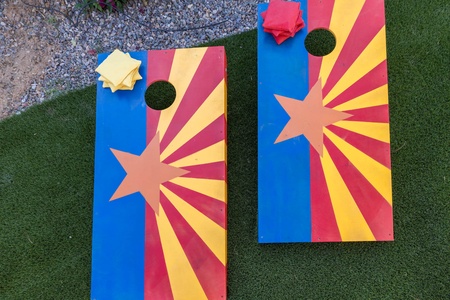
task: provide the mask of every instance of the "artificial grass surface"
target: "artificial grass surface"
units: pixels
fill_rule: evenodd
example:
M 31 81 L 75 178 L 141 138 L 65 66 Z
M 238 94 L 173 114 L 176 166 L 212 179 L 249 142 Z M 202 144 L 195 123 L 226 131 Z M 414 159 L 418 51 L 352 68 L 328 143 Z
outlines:
M 448 74 L 450 63 L 450 29 L 450 6 L 446 0 L 416 1 L 386 1 L 394 212 L 395 243 L 282 244 L 262 245 L 257 244 L 257 196 L 256 35 L 253 31 L 218 41 L 213 45 L 225 45 L 228 59 L 228 182 L 229 186 L 228 231 L 228 279 L 229 299 L 448 299 L 450 292 L 450 245 L 449 132 L 448 128 L 450 85 Z M 0 299 L 88 299 L 90 291 L 90 266 L 95 118 L 95 87 L 90 87 L 31 108 L 21 115 L 0 122 Z

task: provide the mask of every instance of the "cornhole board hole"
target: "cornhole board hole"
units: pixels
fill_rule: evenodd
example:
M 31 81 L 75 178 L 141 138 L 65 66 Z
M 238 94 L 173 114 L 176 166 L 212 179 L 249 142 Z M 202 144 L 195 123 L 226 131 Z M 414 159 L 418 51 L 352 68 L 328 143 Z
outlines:
M 300 1 L 306 27 L 282 44 L 277 45 L 271 35 L 263 32 L 261 13 L 267 9 L 267 4 L 258 5 L 258 223 L 258 238 L 260 243 L 299 242 L 388 241 L 393 240 L 393 222 L 387 77 L 384 4 L 383 0 L 313 1 Z M 320 28 L 329 30 L 335 36 L 336 46 L 331 53 L 323 57 L 310 55 L 303 44 L 308 33 Z
M 226 211 L 227 207 L 226 158 L 226 58 L 224 47 L 201 48 L 151 51 L 130 53 L 133 58 L 142 61 L 139 72 L 144 79 L 137 81 L 133 91 L 118 91 L 114 93 L 98 84 L 97 95 L 94 194 L 94 210 L 92 252 L 92 299 L 226 299 L 226 267 L 227 263 L 226 242 Z M 163 110 L 154 110 L 145 103 L 146 88 L 158 81 L 167 81 L 175 87 L 176 95 L 173 105 Z M 106 58 L 108 54 L 101 54 L 99 58 L 99 64 Z

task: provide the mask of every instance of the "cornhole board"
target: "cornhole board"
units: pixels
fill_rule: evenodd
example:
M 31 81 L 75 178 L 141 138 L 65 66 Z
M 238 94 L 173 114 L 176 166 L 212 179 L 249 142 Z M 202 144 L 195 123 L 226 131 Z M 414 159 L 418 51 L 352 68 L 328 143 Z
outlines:
M 226 299 L 226 268 L 227 264 L 226 241 L 226 212 L 227 208 L 226 157 L 226 58 L 224 47 L 166 50 L 157 50 L 131 53 L 132 57 L 142 61 L 139 71 L 143 79 L 137 82 L 133 90 L 112 92 L 102 87 L 101 81 L 97 86 L 97 96 L 92 257 L 92 276 L 91 299 Z M 146 105 L 145 96 L 146 88 L 156 81 L 168 81 L 176 88 L 175 102 L 166 110 L 154 110 Z M 106 58 L 108 54 L 100 54 L 99 64 Z
M 301 0 L 301 7 L 306 26 L 292 38 L 278 46 L 271 35 L 263 32 L 261 13 L 267 9 L 267 4 L 258 5 L 258 224 L 258 239 L 260 243 L 299 242 L 388 241 L 393 240 L 393 225 L 387 73 L 384 6 L 384 0 L 314 1 Z M 336 36 L 336 48 L 329 54 L 320 58 L 310 55 L 305 48 L 304 41 L 308 33 L 317 28 L 326 28 Z

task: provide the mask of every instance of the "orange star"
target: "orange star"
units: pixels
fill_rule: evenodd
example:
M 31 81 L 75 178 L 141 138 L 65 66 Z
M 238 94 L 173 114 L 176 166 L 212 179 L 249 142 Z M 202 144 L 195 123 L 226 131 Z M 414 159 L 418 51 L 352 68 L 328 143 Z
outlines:
M 290 119 L 275 141 L 277 143 L 299 136 L 303 134 L 308 140 L 315 150 L 322 156 L 323 154 L 323 127 L 352 116 L 350 114 L 324 107 L 322 101 L 323 101 L 321 79 L 319 79 L 309 92 L 305 99 L 303 101 L 278 95 L 274 95 L 280 104 L 289 115 Z
M 110 201 L 132 194 L 136 192 L 140 192 L 147 202 L 157 214 L 159 213 L 160 191 L 160 184 L 167 181 L 190 172 L 185 170 L 165 164 L 160 161 L 160 153 L 159 134 L 158 132 L 144 150 L 140 156 L 110 148 L 111 150 L 126 172 L 127 174 L 111 198 Z

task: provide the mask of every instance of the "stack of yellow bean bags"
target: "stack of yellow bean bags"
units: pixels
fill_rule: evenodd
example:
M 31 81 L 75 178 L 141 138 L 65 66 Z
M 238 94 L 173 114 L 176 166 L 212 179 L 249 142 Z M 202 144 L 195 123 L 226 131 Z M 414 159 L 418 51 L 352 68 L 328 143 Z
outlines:
M 124 53 L 116 49 L 94 70 L 100 74 L 99 80 L 103 82 L 103 88 L 110 88 L 112 92 L 119 90 L 132 90 L 136 81 L 142 79 L 142 78 L 138 71 L 141 64 L 141 61 L 132 58 L 128 53 Z

